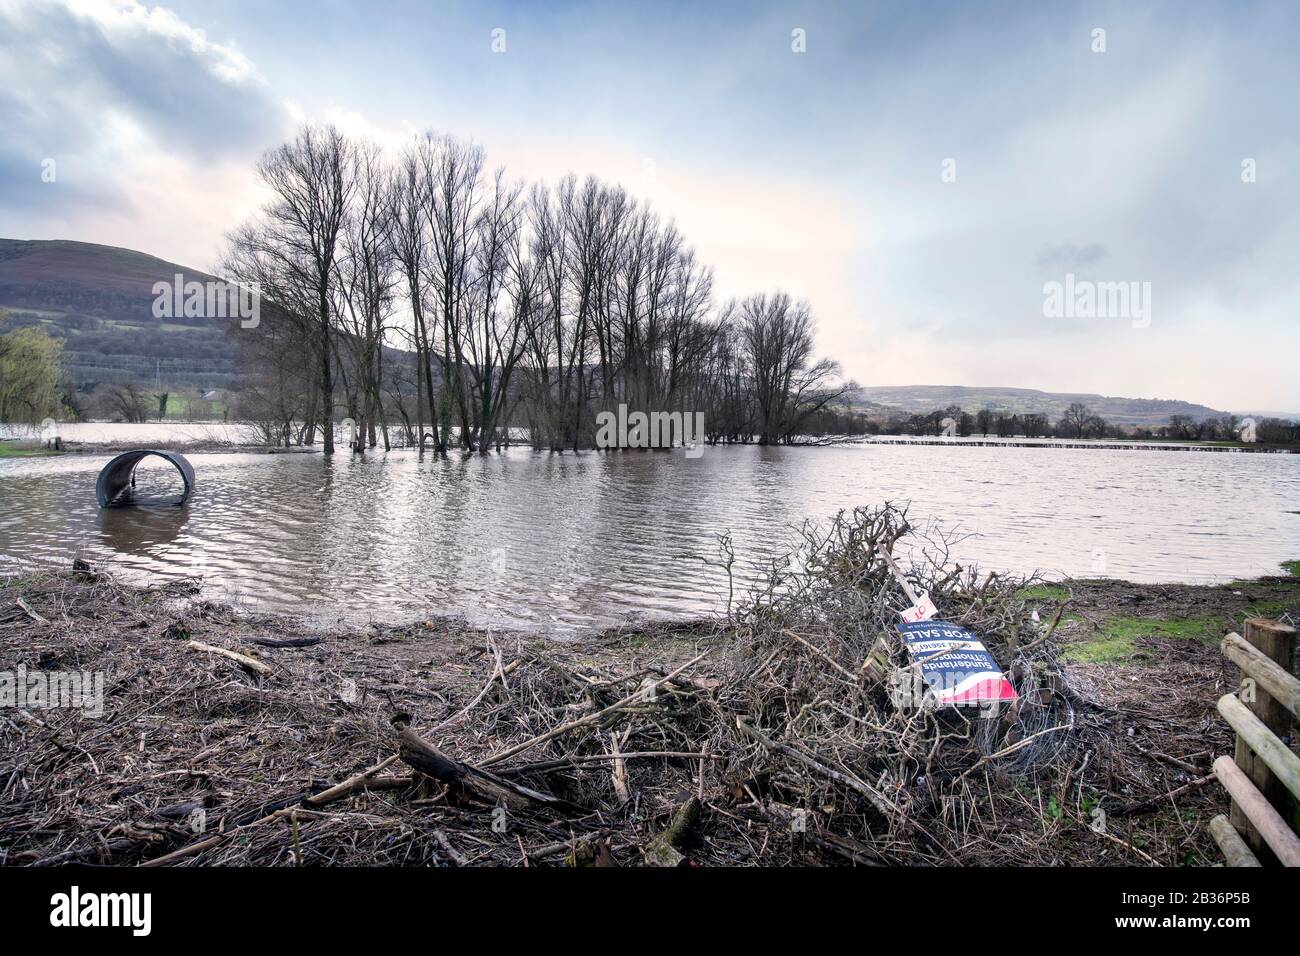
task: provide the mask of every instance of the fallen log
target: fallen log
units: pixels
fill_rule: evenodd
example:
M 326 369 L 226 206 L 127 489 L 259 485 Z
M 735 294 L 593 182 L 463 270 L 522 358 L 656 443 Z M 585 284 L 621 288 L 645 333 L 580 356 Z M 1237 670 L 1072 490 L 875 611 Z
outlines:
M 504 804 L 516 808 L 527 808 L 541 806 L 561 807 L 568 806 L 567 802 L 553 795 L 534 790 L 450 757 L 410 729 L 410 714 L 398 713 L 392 719 L 393 726 L 398 730 L 399 758 L 417 771 L 437 780 L 462 795 L 492 805 Z
M 272 638 L 260 637 L 251 639 L 251 643 L 261 646 L 273 648 L 300 648 L 314 646 L 323 642 L 323 638 L 319 637 L 287 638 Z
M 675 867 L 683 865 L 687 859 L 683 851 L 694 837 L 694 832 L 699 823 L 701 815 L 701 801 L 693 795 L 688 801 L 678 807 L 669 826 L 651 840 L 644 850 L 644 858 L 649 865 L 660 867 Z
M 189 640 L 186 646 L 193 650 L 218 655 L 238 663 L 245 668 L 262 676 L 271 676 L 274 672 L 272 667 L 250 656 L 218 646 L 206 644 L 195 640 Z

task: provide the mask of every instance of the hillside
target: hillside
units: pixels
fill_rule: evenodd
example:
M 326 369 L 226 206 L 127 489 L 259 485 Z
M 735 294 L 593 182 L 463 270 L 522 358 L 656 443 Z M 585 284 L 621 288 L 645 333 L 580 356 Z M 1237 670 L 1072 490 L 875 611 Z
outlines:
M 228 323 L 198 318 L 155 318 L 152 311 L 154 284 L 182 273 L 187 281 L 209 281 L 207 273 L 127 249 L 73 241 L 32 241 L 0 239 L 0 308 L 10 313 L 5 329 L 34 325 L 65 341 L 64 368 L 76 384 L 126 381 L 151 384 L 159 377 L 163 383 L 203 388 L 227 388 L 236 380 L 236 343 L 227 335 Z
M 1114 397 L 1085 393 L 1060 393 L 1021 388 L 917 385 L 913 386 L 863 386 L 856 392 L 856 402 L 883 411 L 923 413 L 956 405 L 973 414 L 983 408 L 1020 414 L 1041 413 L 1056 421 L 1073 402 L 1081 402 L 1111 423 L 1125 425 L 1156 425 L 1166 423 L 1171 415 L 1188 415 L 1197 420 L 1224 415 L 1222 411 L 1186 401 L 1170 399 L 1142 399 Z

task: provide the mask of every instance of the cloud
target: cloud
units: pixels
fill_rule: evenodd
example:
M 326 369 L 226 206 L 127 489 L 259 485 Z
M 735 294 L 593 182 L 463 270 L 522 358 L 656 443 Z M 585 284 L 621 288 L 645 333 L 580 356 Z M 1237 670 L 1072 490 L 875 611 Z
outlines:
M 1083 271 L 1105 259 L 1107 255 L 1106 249 L 1098 243 L 1090 243 L 1081 247 L 1071 242 L 1045 249 L 1037 258 L 1037 263 L 1041 269 L 1053 273 Z
M 0 0 L 0 127 L 0 206 L 10 210 L 38 208 L 44 215 L 25 219 L 36 232 L 92 206 L 94 216 L 136 207 L 141 179 L 162 155 L 183 161 L 195 173 L 184 188 L 192 189 L 207 171 L 235 161 L 244 165 L 289 128 L 288 113 L 248 59 L 233 46 L 215 42 L 170 11 L 129 0 L 114 2 Z M 52 159 L 58 172 L 53 183 L 41 176 Z

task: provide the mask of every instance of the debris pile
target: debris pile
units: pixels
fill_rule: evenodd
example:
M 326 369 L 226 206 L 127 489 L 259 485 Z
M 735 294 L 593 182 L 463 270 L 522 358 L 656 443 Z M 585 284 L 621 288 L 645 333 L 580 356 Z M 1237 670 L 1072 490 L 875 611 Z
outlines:
M 129 588 L 83 565 L 70 574 L 7 578 L 0 589 L 0 671 L 20 661 L 30 670 L 104 672 L 103 716 L 95 719 L 69 709 L 0 708 L 0 855 L 11 866 L 90 862 L 124 865 L 770 865 L 812 863 L 875 865 L 1087 862 L 1107 845 L 1117 863 L 1153 858 L 1113 833 L 1045 850 L 1045 826 L 1067 814 L 1083 831 L 1089 822 L 1082 774 L 1100 763 L 1096 741 L 1115 732 L 1109 717 L 1060 664 L 1055 633 L 1062 609 L 1041 616 L 1024 599 L 1025 580 L 980 573 L 949 560 L 950 539 L 909 527 L 904 511 L 889 506 L 854 511 L 802 529 L 798 548 L 771 566 L 724 620 L 609 633 L 575 642 L 486 634 L 444 622 L 319 634 L 286 619 L 239 615 L 173 587 Z M 919 684 L 897 626 L 911 590 L 927 594 L 943 619 L 977 633 L 1018 691 L 1015 703 L 979 709 L 938 706 Z M 908 551 L 903 587 L 885 559 Z

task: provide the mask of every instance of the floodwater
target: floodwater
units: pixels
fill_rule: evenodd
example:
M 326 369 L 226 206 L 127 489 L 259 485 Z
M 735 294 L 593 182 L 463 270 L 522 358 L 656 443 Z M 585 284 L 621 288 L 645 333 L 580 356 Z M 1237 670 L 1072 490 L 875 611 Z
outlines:
M 140 447 L 156 447 L 160 444 L 179 443 L 198 445 L 254 444 L 258 441 L 257 430 L 250 424 L 239 422 L 203 421 L 196 422 L 167 421 L 142 423 L 98 422 L 59 423 L 50 430 L 35 425 L 0 424 L 0 439 L 34 440 L 47 438 L 56 434 L 66 442 L 90 445 L 125 445 L 133 443 Z
M 0 460 L 0 572 L 35 565 L 66 567 L 77 554 L 141 582 L 201 574 L 209 595 L 260 610 L 292 612 L 322 620 L 395 620 L 458 614 L 474 624 L 564 631 L 613 624 L 631 617 L 684 619 L 724 607 L 727 576 L 716 566 L 718 533 L 732 531 L 739 574 L 789 548 L 796 525 L 854 506 L 909 501 L 913 523 L 937 522 L 963 537 L 952 553 L 983 568 L 1066 576 L 1107 576 L 1140 581 L 1206 582 L 1278 572 L 1278 563 L 1300 554 L 1300 455 L 871 444 L 797 448 L 709 448 L 692 460 L 681 451 L 555 454 L 516 448 L 501 454 L 419 458 L 413 451 L 344 455 L 227 453 L 189 455 L 198 478 L 188 504 L 97 509 L 93 481 L 110 453 Z M 158 459 L 140 471 L 140 495 L 180 485 L 173 468 Z

